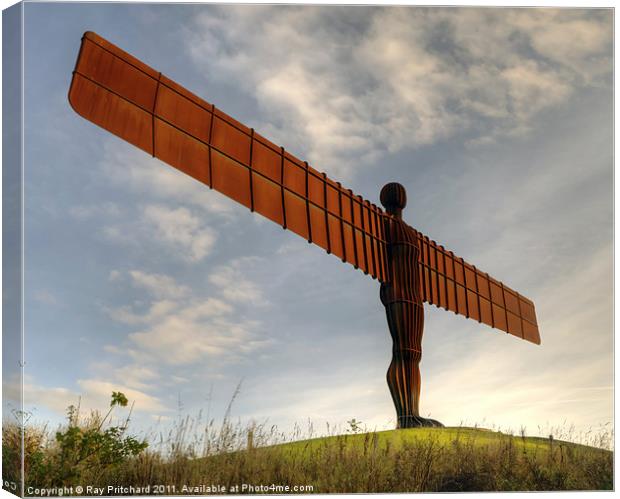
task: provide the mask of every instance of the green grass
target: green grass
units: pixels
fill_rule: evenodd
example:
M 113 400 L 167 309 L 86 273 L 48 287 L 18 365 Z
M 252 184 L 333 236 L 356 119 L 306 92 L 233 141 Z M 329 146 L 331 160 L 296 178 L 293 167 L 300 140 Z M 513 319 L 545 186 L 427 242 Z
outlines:
M 105 495 L 128 495 L 128 491 L 119 487 L 140 487 L 139 494 L 156 492 L 156 486 L 166 486 L 158 491 L 169 495 L 226 491 L 235 493 L 250 492 L 248 486 L 263 487 L 262 492 L 276 493 L 295 492 L 294 486 L 310 487 L 303 492 L 326 493 L 367 492 L 585 490 L 613 490 L 613 452 L 607 449 L 611 444 L 613 433 L 609 430 L 588 437 L 585 445 L 560 439 L 528 437 L 475 428 L 428 428 L 358 433 L 359 427 L 349 428 L 349 433 L 313 438 L 311 425 L 306 439 L 299 429 L 288 435 L 262 425 L 232 425 L 228 419 L 221 425 L 187 417 L 179 420 L 167 435 L 150 435 L 148 448 L 142 449 L 139 441 L 127 435 L 127 425 L 114 427 L 95 413 L 80 421 L 73 412 L 67 427 L 60 429 L 61 438 L 44 428 L 26 427 L 24 431 L 26 480 L 26 488 L 88 485 L 105 488 Z M 9 482 L 19 480 L 19 444 L 22 432 L 16 424 L 4 423 L 3 428 L 3 478 Z
M 565 441 L 554 441 L 548 438 L 521 436 L 515 436 L 497 431 L 481 428 L 459 427 L 448 427 L 444 428 L 424 428 L 393 430 L 341 435 L 302 440 L 279 445 L 283 451 L 288 447 L 294 449 L 302 449 L 310 454 L 319 447 L 327 445 L 333 445 L 341 438 L 348 446 L 365 446 L 369 437 L 376 439 L 377 449 L 401 449 L 407 445 L 418 444 L 424 441 L 433 441 L 440 446 L 469 444 L 481 449 L 504 443 L 509 440 L 516 450 L 532 455 L 539 453 L 561 452 L 565 449 L 575 452 L 582 452 L 589 451 L 593 447 Z
M 564 441 L 523 436 L 514 436 L 489 430 L 459 427 L 398 430 L 330 436 L 287 443 L 206 458 L 203 462 L 204 469 L 227 470 L 223 475 L 215 474 L 220 479 L 233 475 L 238 481 L 267 480 L 271 477 L 277 477 L 281 483 L 313 484 L 315 492 L 400 492 L 563 490 L 610 490 L 613 486 L 613 453 L 607 450 Z

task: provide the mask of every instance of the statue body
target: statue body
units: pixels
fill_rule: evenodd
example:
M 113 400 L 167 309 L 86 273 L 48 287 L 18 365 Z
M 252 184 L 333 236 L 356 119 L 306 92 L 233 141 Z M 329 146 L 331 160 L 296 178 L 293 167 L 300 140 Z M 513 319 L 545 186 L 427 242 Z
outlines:
M 392 360 L 387 373 L 387 381 L 397 414 L 397 428 L 408 428 L 424 426 L 443 426 L 438 421 L 420 417 L 419 408 L 421 381 L 419 364 L 421 360 L 424 319 L 423 301 L 420 295 L 420 279 L 418 267 L 418 260 L 420 250 L 416 231 L 402 220 L 402 210 L 406 204 L 405 190 L 400 184 L 390 183 L 381 190 L 381 201 L 390 216 L 385 218 L 384 231 L 387 243 L 388 273 L 389 280 L 381 285 L 380 294 L 381 301 L 385 308 L 390 333 L 393 341 Z

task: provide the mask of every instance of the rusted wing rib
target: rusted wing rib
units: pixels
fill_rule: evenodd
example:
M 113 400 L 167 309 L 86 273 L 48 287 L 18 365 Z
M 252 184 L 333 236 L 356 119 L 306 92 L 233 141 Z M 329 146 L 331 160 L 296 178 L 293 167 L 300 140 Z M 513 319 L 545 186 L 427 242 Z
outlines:
M 420 246 L 419 269 L 421 280 L 421 293 L 424 301 L 504 331 L 533 343 L 540 344 L 540 336 L 533 302 L 466 262 L 427 237 L 418 232 L 418 238 Z
M 308 240 L 381 281 L 386 280 L 386 254 L 381 209 L 342 187 L 294 156 L 140 61 L 94 33 L 88 32 L 84 34 L 69 93 L 69 101 L 78 114 L 134 145 Z

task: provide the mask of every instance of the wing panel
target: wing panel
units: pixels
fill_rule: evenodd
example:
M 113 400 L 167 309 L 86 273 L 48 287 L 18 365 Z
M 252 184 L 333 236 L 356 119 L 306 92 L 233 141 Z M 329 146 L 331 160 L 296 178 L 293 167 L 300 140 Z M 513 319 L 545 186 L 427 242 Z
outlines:
M 513 314 L 520 315 L 519 305 L 519 301 L 517 295 L 513 291 L 509 289 L 505 286 L 503 286 L 504 292 L 504 298 L 507 310 L 513 313 Z
M 454 281 L 451 279 L 447 279 L 447 286 L 448 304 L 447 309 L 453 311 L 457 310 L 456 293 L 456 289 Z
M 146 110 L 151 110 L 154 102 L 158 84 L 157 80 L 140 69 L 128 63 L 106 50 L 102 50 L 97 44 L 92 42 L 87 38 L 82 49 L 80 71 L 82 76 L 100 84 L 115 93 L 123 96 L 136 105 Z
M 205 143 L 208 143 L 211 126 L 211 113 L 187 98 L 182 96 L 165 85 L 160 85 L 158 90 L 155 111 L 156 115 L 188 134 Z
M 465 287 L 459 284 L 456 284 L 457 298 L 457 313 L 466 317 L 469 317 L 467 302 L 467 298 L 466 291 Z
M 251 204 L 249 170 L 227 156 L 214 149 L 211 154 L 212 166 L 212 184 L 213 188 L 249 208 Z
M 309 206 L 310 214 L 310 222 L 312 242 L 327 250 L 329 247 L 328 242 L 328 238 L 325 215 L 325 210 L 321 209 L 311 203 Z
M 487 277 L 479 271 L 477 271 L 476 276 L 478 292 L 480 296 L 488 300 L 490 300 L 489 282 Z
M 263 144 L 259 140 L 255 140 L 253 146 L 253 161 L 252 168 L 266 178 L 278 184 L 281 184 L 282 167 L 281 162 L 281 155 L 277 152 Z
M 452 257 L 455 276 L 455 282 L 461 286 L 465 286 L 465 280 L 464 271 L 462 263 L 462 260 L 458 258 L 453 255 Z
M 330 251 L 336 256 L 344 260 L 343 243 L 343 239 L 341 229 L 341 223 L 339 219 L 335 216 L 331 214 L 328 214 L 329 237 L 330 245 Z
M 208 185 L 210 184 L 210 157 L 209 148 L 202 142 L 186 134 L 181 132 L 176 128 L 159 119 L 155 119 L 155 128 L 154 135 L 155 151 L 154 155 L 158 158 L 200 181 Z
M 75 111 L 101 127 L 114 134 L 121 137 L 128 142 L 145 151 L 151 153 L 152 149 L 153 123 L 152 116 L 146 111 L 87 79 L 76 73 L 73 79 L 70 102 Z
M 504 301 L 502 288 L 500 283 L 492 279 L 489 279 L 490 288 L 491 292 L 491 298 L 492 302 L 501 306 L 504 307 Z
M 248 165 L 250 158 L 250 136 L 245 133 L 224 119 L 220 114 L 216 114 L 213 121 L 212 135 L 210 141 L 213 147 L 224 154 L 244 165 Z
M 539 331 L 537 326 L 527 321 L 522 321 L 523 333 L 523 338 L 533 343 L 540 344 L 540 336 Z
M 521 324 L 521 320 L 519 316 L 507 310 L 507 319 L 508 331 L 509 333 L 519 337 L 523 337 L 522 329 Z
M 522 296 L 519 296 L 519 301 L 521 314 L 524 319 L 532 324 L 536 325 L 536 318 L 535 311 L 533 303 L 529 300 Z
M 354 243 L 354 239 L 351 225 L 348 223 L 343 223 L 341 220 L 343 238 L 344 240 L 344 252 L 346 260 L 352 263 L 356 269 L 358 268 L 358 264 L 356 259 L 356 255 Z
M 309 234 L 307 223 L 306 206 L 304 199 L 290 191 L 286 190 L 284 194 L 285 200 L 285 208 L 287 229 L 291 230 L 302 237 L 308 240 Z
M 480 321 L 480 317 L 477 294 L 469 289 L 466 290 L 467 299 L 468 313 L 469 317 L 475 320 Z
M 281 196 L 281 186 L 257 173 L 253 170 L 252 177 L 254 209 L 259 213 L 276 223 L 280 225 L 284 223 Z
M 493 321 L 491 309 L 491 305 L 490 301 L 483 297 L 479 295 L 480 315 L 480 321 L 492 327 L 493 327 Z
M 325 205 L 325 194 L 324 181 L 322 177 L 317 175 L 311 170 L 308 180 L 308 197 L 311 203 L 320 208 L 324 211 Z
M 494 327 L 503 331 L 508 332 L 507 327 L 506 311 L 505 308 L 499 306 L 494 303 L 492 305 L 492 310 L 494 321 Z
M 284 186 L 291 191 L 303 197 L 305 194 L 306 176 L 304 171 L 289 160 L 285 158 L 284 167 Z

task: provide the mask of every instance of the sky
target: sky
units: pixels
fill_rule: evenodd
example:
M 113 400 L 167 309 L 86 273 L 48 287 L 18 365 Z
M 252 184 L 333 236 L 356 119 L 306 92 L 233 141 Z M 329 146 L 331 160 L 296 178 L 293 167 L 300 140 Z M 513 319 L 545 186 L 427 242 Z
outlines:
M 353 417 L 369 429 L 393 429 L 396 417 L 384 377 L 391 358 L 391 342 L 377 282 L 307 242 L 91 124 L 73 112 L 66 98 L 83 31 L 93 30 L 377 205 L 381 186 L 392 180 L 404 184 L 409 198 L 403 217 L 409 224 L 535 302 L 542 340 L 540 347 L 429 305 L 425 306 L 421 412 L 450 426 L 465 424 L 545 435 L 551 431 L 583 431 L 613 422 L 612 201 L 612 10 L 577 9 L 265 6 L 26 3 L 25 7 L 24 308 L 24 408 L 39 422 L 61 423 L 67 406 L 81 398 L 81 408 L 105 409 L 112 391 L 123 391 L 135 404 L 131 425 L 143 431 L 172 424 L 179 416 L 203 413 L 220 420 L 238 388 L 230 414 L 241 422 L 268 422 L 287 432 L 294 424 L 344 428 Z M 19 405 L 20 377 L 4 375 L 5 415 Z

